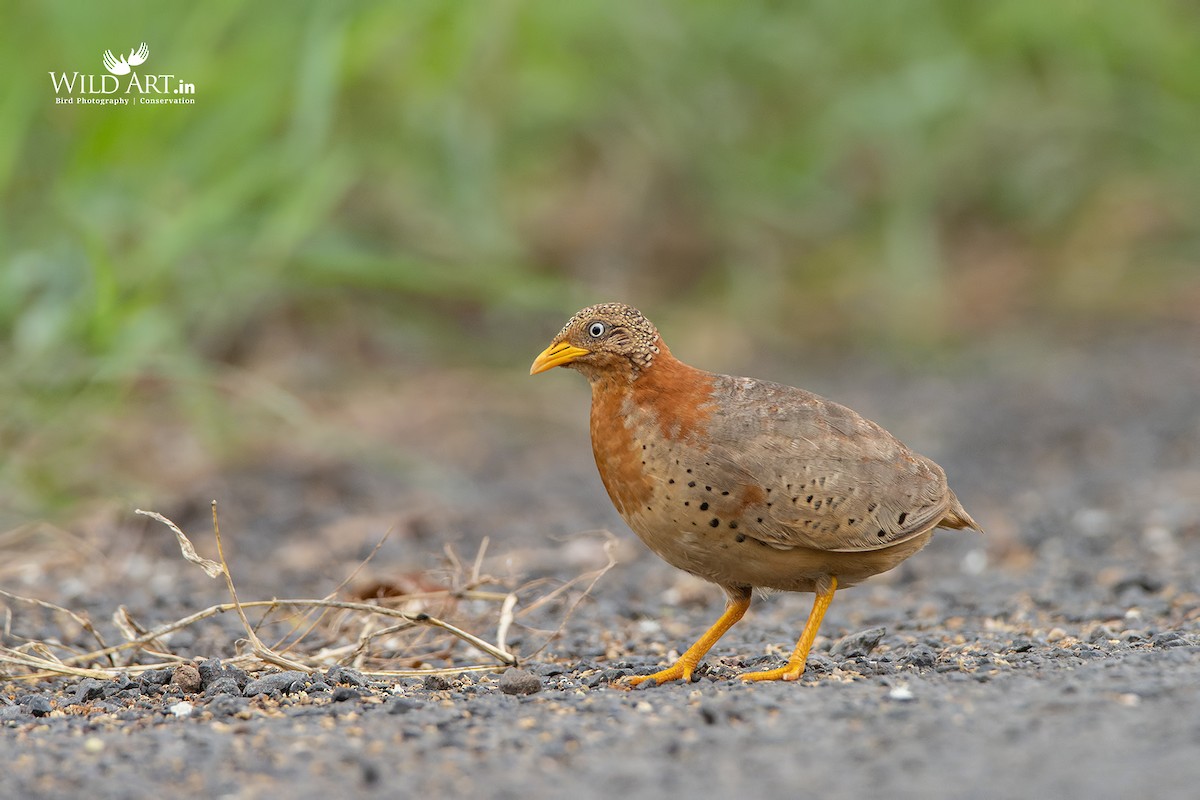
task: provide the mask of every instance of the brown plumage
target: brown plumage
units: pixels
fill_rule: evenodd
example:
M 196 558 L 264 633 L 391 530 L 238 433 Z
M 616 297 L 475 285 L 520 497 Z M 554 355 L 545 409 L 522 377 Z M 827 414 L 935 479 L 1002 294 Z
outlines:
M 753 587 L 817 593 L 813 611 L 788 664 L 776 670 L 744 674 L 746 680 L 797 679 L 803 672 L 807 656 L 833 592 L 895 567 L 926 544 L 936 527 L 979 529 L 948 486 L 942 469 L 851 409 L 804 390 L 759 380 L 706 373 L 675 359 L 652 324 L 634 307 L 612 303 L 588 307 L 576 313 L 531 367 L 531 375 L 562 365 L 584 373 L 592 387 L 591 438 L 599 474 L 616 509 L 647 546 L 670 564 L 721 586 L 729 596 L 726 612 L 672 667 L 629 681 L 689 679 L 702 656 L 746 612 Z

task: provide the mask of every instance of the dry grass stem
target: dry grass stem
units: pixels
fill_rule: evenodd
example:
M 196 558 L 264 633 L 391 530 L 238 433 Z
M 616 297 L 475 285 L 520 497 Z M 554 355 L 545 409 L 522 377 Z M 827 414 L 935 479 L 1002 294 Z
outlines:
M 352 665 L 365 674 L 381 678 L 486 671 L 519 664 L 507 643 L 517 619 L 566 595 L 574 587 L 586 581 L 588 586 L 573 600 L 557 629 L 534 652 L 539 653 L 560 634 L 571 614 L 603 574 L 613 566 L 611 538 L 604 548 L 610 562 L 598 570 L 577 577 L 541 596 L 533 593 L 545 581 L 535 581 L 507 591 L 488 590 L 488 586 L 505 584 L 483 572 L 489 542 L 485 539 L 469 564 L 460 559 L 451 546 L 444 549 L 452 571 L 446 590 L 412 592 L 368 602 L 337 597 L 386 541 L 386 534 L 355 570 L 326 597 L 241 601 L 225 555 L 214 501 L 213 531 L 218 561 L 202 558 L 180 527 L 159 513 L 139 509 L 136 513 L 157 520 L 174 533 L 184 560 L 201 568 L 210 577 L 224 576 L 229 600 L 152 628 L 140 624 L 122 604 L 112 613 L 112 624 L 127 641 L 109 646 L 86 616 L 46 601 L 0 591 L 0 597 L 63 615 L 96 640 L 97 647 L 85 653 L 54 640 L 29 641 L 19 647 L 0 646 L 0 679 L 28 680 L 59 676 L 107 679 L 170 667 L 197 658 L 170 648 L 171 634 L 231 611 L 236 612 L 248 651 L 223 656 L 224 661 L 254 672 L 269 665 L 310 672 L 338 663 Z M 476 615 L 493 607 L 496 640 L 492 643 L 444 617 L 469 609 Z M 453 663 L 452 652 L 458 641 L 489 657 L 492 663 Z M 281 635 L 272 634 L 273 648 L 263 643 L 258 631 L 282 625 L 289 626 Z M 18 638 L 11 635 L 11 608 L 5 607 L 5 639 Z M 449 662 L 448 666 L 426 666 L 438 659 Z M 302 648 L 302 642 L 318 640 Z M 396 668 L 409 663 L 414 668 Z

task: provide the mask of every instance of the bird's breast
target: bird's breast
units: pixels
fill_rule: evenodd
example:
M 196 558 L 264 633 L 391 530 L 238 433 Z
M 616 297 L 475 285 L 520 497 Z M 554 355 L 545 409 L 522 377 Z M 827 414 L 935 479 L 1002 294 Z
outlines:
M 715 409 L 712 400 L 713 375 L 686 366 L 673 358 L 664 346 L 653 366 L 634 380 L 599 380 L 592 383 L 591 436 L 597 467 L 610 498 L 623 517 L 639 534 L 643 532 L 639 520 L 654 509 L 654 499 L 672 472 L 691 454 L 706 447 L 707 425 Z
M 654 490 L 653 467 L 646 456 L 649 446 L 645 439 L 647 431 L 643 415 L 636 413 L 629 393 L 601 392 L 593 395 L 591 422 L 591 438 L 595 460 L 601 479 L 612 502 L 624 519 L 632 524 L 633 515 L 653 498 Z

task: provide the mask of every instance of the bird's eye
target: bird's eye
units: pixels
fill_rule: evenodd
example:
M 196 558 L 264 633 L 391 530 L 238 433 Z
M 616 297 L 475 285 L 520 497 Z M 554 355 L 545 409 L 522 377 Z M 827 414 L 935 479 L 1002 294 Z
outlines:
M 594 321 L 588 327 L 588 335 L 593 338 L 598 338 L 604 335 L 607 329 L 606 325 L 598 321 Z

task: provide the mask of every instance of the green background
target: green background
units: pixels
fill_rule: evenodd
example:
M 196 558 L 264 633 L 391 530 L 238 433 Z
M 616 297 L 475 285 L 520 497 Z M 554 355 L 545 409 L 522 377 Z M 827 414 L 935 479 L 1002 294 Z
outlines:
M 142 456 L 167 432 L 184 429 L 220 460 L 238 456 L 264 415 L 301 428 L 312 420 L 296 397 L 305 380 L 325 386 L 399 364 L 523 373 L 533 355 L 577 306 L 624 299 L 713 350 L 752 347 L 802 358 L 815 347 L 870 349 L 900 359 L 926 359 L 992 336 L 1093 334 L 1200 318 L 1200 6 L 1185 2 L 691 2 L 241 2 L 111 4 L 19 1 L 3 6 L 0 134 L 0 522 L 71 510 L 93 497 L 155 484 Z M 48 71 L 100 74 L 103 51 L 127 52 L 143 40 L 151 51 L 140 72 L 171 73 L 196 85 L 195 106 L 57 107 Z M 275 375 L 270 364 L 307 364 Z M 250 396 L 253 413 L 227 397 Z

